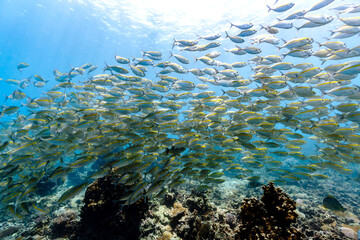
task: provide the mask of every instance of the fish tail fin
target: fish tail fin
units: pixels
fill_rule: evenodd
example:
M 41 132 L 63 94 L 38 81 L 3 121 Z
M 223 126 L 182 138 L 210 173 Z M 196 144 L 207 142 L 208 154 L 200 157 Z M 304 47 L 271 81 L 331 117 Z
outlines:
M 268 11 L 269 13 L 272 9 L 269 5 L 265 5 L 268 7 Z
M 322 61 L 321 65 L 322 65 L 328 60 L 326 59 L 320 59 L 320 61 Z
M 173 45 L 172 43 L 172 49 L 173 49 L 177 41 L 174 37 Z
M 170 51 L 169 50 L 170 56 L 169 58 L 173 57 L 173 53 Z
M 229 36 L 228 32 L 226 31 L 225 30 L 226 36 L 227 39 Z
M 104 64 L 105 62 L 105 67 L 103 71 L 107 70 L 109 67 L 107 63 L 105 61 Z
M 288 85 L 288 86 L 290 90 L 290 91 L 295 92 L 295 91 L 291 85 Z
M 320 90 L 322 93 L 321 97 L 323 98 L 323 97 L 328 93 L 324 91 L 326 90 Z
M 166 148 L 165 151 L 165 156 L 166 156 L 170 153 L 170 149 L 168 148 Z

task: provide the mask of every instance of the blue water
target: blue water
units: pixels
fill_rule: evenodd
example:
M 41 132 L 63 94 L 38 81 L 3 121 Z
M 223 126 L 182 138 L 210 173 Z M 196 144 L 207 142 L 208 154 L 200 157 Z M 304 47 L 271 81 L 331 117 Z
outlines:
M 106 8 L 107 2 L 114 2 L 117 7 L 128 3 L 124 1 L 103 1 L 104 9 L 98 8 L 91 3 L 97 2 L 100 6 L 102 1 L 45 1 L 5 0 L 0 2 L 0 63 L 1 67 L 0 72 L 1 78 L 14 78 L 19 79 L 26 78 L 34 74 L 38 74 L 54 83 L 52 72 L 55 68 L 61 71 L 68 71 L 71 65 L 75 67 L 88 62 L 98 65 L 100 71 L 104 65 L 104 61 L 114 63 L 114 55 L 118 54 L 127 57 L 140 57 L 140 50 L 152 50 L 163 51 L 166 57 L 172 43 L 172 38 L 194 39 L 199 35 L 205 35 L 220 32 L 224 35 L 224 31 L 229 29 L 228 20 L 235 22 L 260 22 L 270 19 L 274 20 L 276 15 L 271 12 L 267 14 L 266 6 L 258 7 L 258 17 L 251 12 L 243 18 L 239 9 L 239 15 L 235 15 L 231 5 L 223 6 L 224 18 L 216 22 L 211 20 L 212 16 L 208 16 L 209 22 L 204 20 L 183 26 L 173 25 L 164 21 L 156 20 L 160 18 L 158 14 L 149 12 L 145 22 L 139 22 L 131 14 L 135 9 L 129 9 L 127 14 L 121 7 L 113 20 L 110 16 L 116 9 Z M 220 61 L 230 62 L 240 58 L 229 53 L 222 55 Z M 19 62 L 29 63 L 30 67 L 19 73 L 16 67 Z M 279 38 L 284 37 L 288 34 L 297 35 L 295 30 L 280 31 Z M 258 2 L 241 4 L 243 9 L 253 7 Z M 273 51 L 273 47 L 263 43 L 261 47 L 266 55 L 265 47 Z M 200 13 L 206 14 L 206 9 L 215 9 L 216 5 L 200 10 Z M 290 10 L 301 9 L 306 1 L 301 1 L 302 3 Z M 31 90 L 35 96 L 45 89 Z M 12 89 L 6 88 L 4 95 L 10 94 Z M 230 44 L 227 40 L 223 48 L 230 48 Z M 7 84 L 0 82 L 0 86 L 3 90 Z M 252 56 L 240 56 L 242 61 Z M 261 13 L 266 13 L 265 18 L 260 20 Z M 300 35 L 308 36 L 305 29 Z M 234 16 L 227 16 L 227 12 Z M 169 28 L 171 32 L 166 32 Z M 185 55 L 195 55 L 186 53 Z M 183 22 L 180 18 L 179 22 Z

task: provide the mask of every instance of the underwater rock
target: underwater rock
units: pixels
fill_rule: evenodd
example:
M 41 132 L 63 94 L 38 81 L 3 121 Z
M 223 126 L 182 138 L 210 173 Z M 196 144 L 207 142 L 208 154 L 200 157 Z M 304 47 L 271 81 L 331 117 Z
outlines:
M 222 240 L 233 240 L 234 232 L 227 222 L 225 213 L 219 213 L 205 194 L 194 191 L 185 199 L 183 205 L 179 202 L 175 202 L 172 211 L 171 209 L 170 224 L 173 233 L 183 240 L 203 240 L 207 239 Z
M 296 203 L 289 198 L 284 192 L 284 190 L 278 189 L 271 184 L 264 187 L 264 196 L 259 200 L 255 198 L 249 198 L 244 200 L 242 207 L 243 211 L 235 210 L 239 208 L 233 208 L 232 201 L 235 195 L 242 199 L 247 194 L 259 196 L 253 189 L 248 188 L 244 188 L 242 193 L 236 191 L 236 194 L 229 194 L 229 198 L 223 198 L 224 204 L 220 206 L 217 196 L 218 192 L 210 191 L 206 193 L 193 191 L 189 194 L 179 189 L 173 192 L 173 196 L 175 201 L 173 205 L 169 207 L 166 206 L 164 201 L 151 200 L 150 203 L 154 203 L 146 214 L 146 219 L 142 219 L 141 240 L 167 239 L 171 235 L 171 239 L 192 240 L 206 239 L 219 240 L 252 239 L 287 239 L 340 240 L 345 239 L 345 235 L 341 231 L 340 227 L 354 228 L 353 230 L 358 231 L 357 226 L 341 225 L 347 222 L 345 218 L 337 217 L 334 213 L 323 208 L 318 208 L 318 202 L 323 200 L 321 197 L 314 201 L 314 195 L 299 195 L 303 200 L 298 202 L 298 209 L 295 208 Z M 295 217 L 296 210 L 300 210 L 303 218 Z M 296 187 L 288 187 L 284 186 L 287 193 L 289 189 Z
M 182 218 L 178 216 L 184 216 L 187 212 L 188 210 L 182 206 L 182 204 L 178 202 L 175 202 L 173 207 L 173 211 L 172 209 L 171 213 L 173 217 L 173 219 L 175 218 L 180 218 L 178 219 Z
M 346 227 L 340 227 L 339 230 L 347 237 L 351 239 L 357 240 L 357 234 L 353 229 Z
M 148 210 L 149 206 L 145 198 L 143 197 L 136 202 L 128 206 L 123 206 L 123 202 L 115 200 L 121 198 L 131 187 L 117 181 L 121 177 L 117 175 L 108 175 L 98 179 L 87 188 L 83 202 L 84 202 L 84 206 L 82 207 L 80 217 L 81 217 L 79 229 L 74 239 L 115 239 L 119 240 L 126 239 L 139 239 L 140 233 L 140 224 L 145 212 Z
M 175 204 L 176 199 L 175 194 L 170 192 L 166 192 L 163 199 L 163 202 L 165 206 L 169 207 L 173 206 L 174 202 Z
M 63 237 L 67 238 L 71 238 L 75 233 L 77 229 L 78 225 L 78 213 L 72 210 L 65 210 L 67 211 L 60 212 L 52 221 L 50 227 L 51 232 L 50 234 L 53 239 Z
M 156 240 L 170 240 L 173 235 L 169 232 L 167 231 L 165 231 L 161 237 Z
M 191 195 L 194 197 L 189 198 L 186 200 L 186 204 L 191 212 L 195 210 L 196 210 L 200 213 L 198 214 L 205 214 L 213 210 L 213 208 L 209 199 L 209 196 L 205 194 L 202 192 L 192 191 Z
M 260 201 L 254 198 L 244 199 L 240 214 L 241 223 L 234 239 L 300 239 L 304 239 L 304 235 L 295 228 L 290 225 L 296 222 L 297 216 L 296 211 L 296 205 L 295 201 L 289 198 L 287 194 L 283 193 L 280 188 L 275 188 L 273 183 L 271 181 L 268 185 L 264 185 L 263 187 L 264 194 Z
M 266 212 L 271 216 L 275 216 L 274 222 L 276 226 L 288 228 L 291 224 L 296 222 L 297 215 L 296 211 L 296 202 L 292 199 L 285 193 L 282 192 L 282 189 L 278 188 L 275 188 L 274 184 L 270 181 L 269 185 L 265 185 L 262 187 L 264 194 L 261 199 L 265 206 Z
M 27 227 L 26 227 L 25 231 L 21 232 L 20 236 L 22 236 L 19 238 L 30 239 L 42 239 L 46 238 L 43 236 L 47 236 L 47 239 L 51 239 L 50 236 L 51 231 L 50 229 L 51 219 L 49 215 L 40 215 L 35 217 L 34 217 L 31 222 L 29 222 Z
M 0 239 L 2 239 L 11 235 L 12 235 L 20 230 L 20 227 L 18 226 L 11 226 L 5 229 L 0 231 Z
M 171 225 L 174 231 L 181 239 L 185 240 L 196 239 L 198 230 L 201 226 L 201 221 L 200 217 L 197 216 L 197 211 L 195 210 L 190 214 L 186 215 L 179 219 L 176 218 L 171 220 Z
M 211 222 L 203 222 L 199 230 L 197 235 L 197 239 L 202 240 L 210 239 L 211 231 L 212 231 L 212 227 L 210 223 Z
M 144 217 L 141 222 L 140 230 L 141 234 L 140 239 L 146 240 L 161 239 L 162 237 L 165 238 L 169 235 L 164 232 L 170 232 L 171 234 L 172 229 L 170 226 L 170 220 L 171 210 L 165 206 L 160 204 L 159 199 L 149 199 L 149 211 L 146 212 Z
M 236 218 L 235 214 L 231 213 L 226 213 L 225 216 L 225 221 L 233 230 L 236 226 L 237 222 L 237 216 Z
M 323 200 L 323 206 L 328 209 L 335 211 L 344 211 L 346 210 L 335 197 L 328 195 L 330 196 L 325 197 Z

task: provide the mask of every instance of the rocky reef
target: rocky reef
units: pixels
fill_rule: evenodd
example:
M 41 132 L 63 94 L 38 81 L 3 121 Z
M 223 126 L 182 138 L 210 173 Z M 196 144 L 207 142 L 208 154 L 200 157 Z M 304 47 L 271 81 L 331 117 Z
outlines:
M 143 222 L 141 227 L 142 231 L 141 239 L 155 239 L 159 240 L 170 239 L 196 240 L 215 239 L 220 239 L 229 240 L 233 239 L 234 231 L 237 221 L 237 215 L 229 215 L 215 206 L 210 200 L 209 195 L 203 192 L 193 191 L 191 193 L 185 194 L 167 193 L 161 205 L 154 206 L 154 211 L 149 212 Z M 173 201 L 174 197 L 176 201 Z
M 50 235 L 52 239 L 60 238 L 60 237 L 64 238 L 65 237 L 69 238 L 72 237 L 77 230 L 79 221 L 78 214 L 76 211 L 69 209 L 66 209 L 55 212 L 55 217 L 51 222 L 49 229 L 50 229 L 49 235 Z
M 304 235 L 293 226 L 297 221 L 296 204 L 293 200 L 279 188 L 274 187 L 273 182 L 268 185 L 263 186 L 264 194 L 260 200 L 253 198 L 247 198 L 242 201 L 242 205 L 240 209 L 219 209 L 210 199 L 209 194 L 193 191 L 189 194 L 185 195 L 178 194 L 175 202 L 173 202 L 174 194 L 170 193 L 165 196 L 165 199 L 170 199 L 173 204 L 171 207 L 163 209 L 161 214 L 168 219 L 160 221 L 165 225 L 162 236 L 156 239 L 166 239 L 166 236 L 171 236 L 171 239 L 196 240 L 209 239 L 220 240 L 255 239 L 303 239 Z M 147 216 L 148 220 L 142 226 L 143 229 L 155 228 L 156 223 L 149 220 L 160 217 L 153 213 Z M 142 236 L 145 239 L 151 239 L 150 237 Z M 148 233 L 150 231 L 143 231 Z M 164 204 L 165 206 L 170 204 Z
M 254 198 L 245 199 L 241 207 L 240 216 L 240 224 L 236 234 L 235 239 L 278 239 L 303 239 L 304 235 L 291 225 L 296 222 L 297 217 L 296 208 L 296 203 L 285 193 L 280 188 L 276 188 L 271 181 L 269 184 L 262 187 L 264 194 L 261 198 L 261 200 Z
M 71 207 L 72 204 L 81 202 L 80 197 L 75 201 L 69 202 L 51 215 L 44 215 L 34 216 L 33 221 L 29 221 L 27 226 L 15 225 L 10 223 L 2 226 L 4 230 L 0 233 L 6 240 L 19 238 L 24 240 L 37 239 L 101 239 L 110 240 L 114 239 L 169 240 L 198 240 L 283 239 L 312 239 L 316 240 L 335 239 L 353 239 L 359 229 L 359 219 L 349 211 L 343 212 L 336 212 L 323 208 L 321 204 L 323 198 L 319 197 L 314 203 L 314 196 L 299 192 L 298 186 L 284 186 L 285 190 L 275 187 L 273 183 L 262 186 L 263 196 L 260 188 L 248 188 L 246 181 L 231 190 L 210 189 L 206 191 L 199 191 L 194 187 L 179 188 L 168 191 L 162 198 L 154 199 L 148 199 L 142 198 L 127 207 L 120 199 L 131 187 L 118 181 L 122 176 L 110 175 L 98 179 L 88 186 L 81 207 Z M 228 189 L 228 185 L 223 188 Z
M 140 224 L 145 212 L 148 211 L 148 203 L 144 197 L 129 206 L 124 206 L 124 201 L 119 201 L 120 198 L 129 191 L 130 187 L 122 183 L 118 183 L 119 176 L 108 175 L 95 181 L 87 188 L 84 199 L 84 205 L 81 210 L 78 230 L 72 239 L 114 239 L 119 240 L 124 239 L 139 239 L 140 233 Z
M 22 233 L 22 237 L 37 236 L 31 239 L 43 239 L 42 236 L 52 239 L 61 239 L 84 240 L 93 239 L 116 240 L 140 239 L 140 225 L 145 213 L 149 210 L 148 200 L 143 197 L 137 201 L 130 205 L 124 205 L 125 201 L 118 200 L 130 191 L 132 185 L 127 185 L 118 181 L 122 175 L 108 175 L 96 180 L 87 187 L 80 211 L 76 211 L 63 207 L 53 213 L 53 217 L 43 215 L 35 220 L 35 225 L 29 230 Z

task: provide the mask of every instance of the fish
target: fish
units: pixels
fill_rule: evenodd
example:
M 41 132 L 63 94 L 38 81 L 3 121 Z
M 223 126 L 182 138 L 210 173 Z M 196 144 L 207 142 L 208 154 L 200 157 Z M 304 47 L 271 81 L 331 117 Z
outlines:
M 270 26 L 264 25 L 266 26 L 260 25 L 261 27 L 261 29 L 265 29 L 268 33 L 273 34 L 277 34 L 279 32 L 278 29 L 275 28 Z
M 127 58 L 122 57 L 117 55 L 115 55 L 115 58 L 116 62 L 117 62 L 121 64 L 129 64 L 130 62 L 131 61 Z M 90 69 L 89 72 L 91 72 Z
M 72 187 L 67 190 L 62 194 L 58 200 L 59 203 L 63 203 L 63 202 L 72 198 L 81 192 L 88 184 L 88 182 L 86 182 Z
M 253 35 L 257 33 L 257 30 L 255 29 L 245 29 L 247 30 L 242 30 L 241 32 L 236 35 L 236 37 L 247 37 Z
M 293 13 L 289 15 L 283 19 L 280 19 L 281 21 L 286 20 L 292 20 L 300 18 L 306 14 L 308 12 L 305 10 L 300 10 L 302 11 L 298 11 Z
M 170 51 L 170 57 L 174 57 L 173 56 L 181 63 L 185 64 L 189 64 L 189 60 L 184 57 L 180 55 L 174 54 Z
M 279 21 L 271 25 L 268 26 L 271 28 L 276 28 L 287 29 L 291 29 L 293 26 L 292 22 L 285 20 L 281 20 L 283 21 Z
M 316 4 L 308 10 L 306 11 L 308 12 L 315 11 L 327 6 L 328 5 L 335 1 L 336 0 L 322 0 Z
M 28 63 L 21 62 L 23 63 L 19 63 L 17 66 L 17 68 L 20 72 L 21 71 L 26 68 L 30 66 L 29 65 Z
M 183 47 L 187 46 L 185 47 L 190 47 L 195 46 L 198 42 L 198 40 L 184 40 L 186 39 L 176 40 L 175 37 L 173 43 L 172 47 L 173 49 L 175 45 L 183 46 Z
M 334 211 L 342 211 L 342 212 L 346 210 L 336 198 L 330 195 L 323 199 L 323 207 Z
M 268 12 L 272 11 L 279 12 L 284 12 L 292 8 L 295 4 L 293 3 L 289 3 L 282 5 L 275 8 L 271 8 L 269 5 L 265 5 L 268 7 Z
M 229 33 L 225 31 L 226 37 L 230 39 L 232 42 L 237 43 L 244 43 L 245 41 L 243 38 L 235 36 L 231 36 L 228 34 Z
M 239 29 L 244 30 L 248 29 L 253 27 L 253 23 L 247 23 L 235 24 L 231 22 L 229 22 L 230 24 L 230 28 L 234 27 L 233 26 Z
M 360 17 L 348 17 L 346 18 L 339 18 L 342 22 L 349 26 L 355 27 L 360 26 Z
M 212 35 L 202 36 L 198 36 L 198 39 L 203 39 L 211 41 L 215 40 L 221 37 L 221 34 L 214 34 Z

